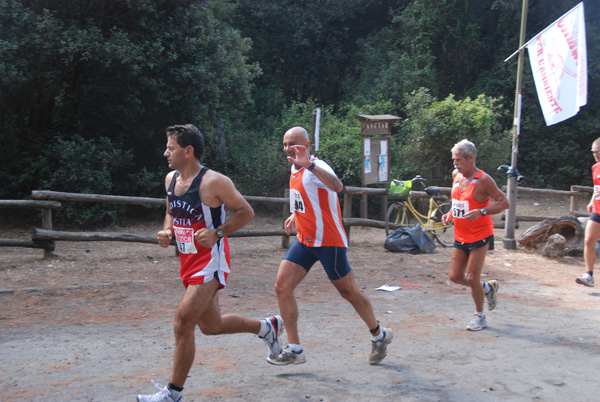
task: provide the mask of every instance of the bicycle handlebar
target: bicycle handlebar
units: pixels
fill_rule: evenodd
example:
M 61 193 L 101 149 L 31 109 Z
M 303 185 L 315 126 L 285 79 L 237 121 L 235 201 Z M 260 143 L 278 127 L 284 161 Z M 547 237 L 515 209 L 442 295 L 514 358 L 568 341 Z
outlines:
M 418 175 L 413 178 L 413 179 L 409 180 L 414 183 L 416 182 L 420 182 L 422 184 L 428 181 L 426 179 L 419 175 Z M 401 180 L 394 179 L 392 181 L 397 184 L 404 182 Z

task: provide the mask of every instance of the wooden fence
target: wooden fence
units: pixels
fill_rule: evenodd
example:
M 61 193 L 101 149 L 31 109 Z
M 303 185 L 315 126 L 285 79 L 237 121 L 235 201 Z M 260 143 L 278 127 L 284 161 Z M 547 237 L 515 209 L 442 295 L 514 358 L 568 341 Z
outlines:
M 162 198 L 135 197 L 89 194 L 69 193 L 50 191 L 32 191 L 32 200 L 0 200 L 0 208 L 37 208 L 42 209 L 42 228 L 34 228 L 31 240 L 13 239 L 0 239 L 0 247 L 16 247 L 39 248 L 44 249 L 44 257 L 50 257 L 55 247 L 54 241 L 118 241 L 152 243 L 158 243 L 155 236 L 124 233 L 96 232 L 66 232 L 53 230 L 52 219 L 52 211 L 61 208 L 61 201 L 74 202 L 98 202 L 137 205 L 150 205 L 165 206 L 166 200 Z M 385 222 L 381 220 L 367 219 L 365 209 L 361 208 L 361 218 L 352 218 L 352 197 L 358 195 L 362 197 L 362 203 L 366 202 L 368 196 L 377 196 L 382 198 L 382 217 L 387 209 L 387 188 L 377 188 L 345 187 L 343 198 L 343 223 L 349 238 L 351 226 L 362 226 L 378 228 L 385 228 Z M 580 217 L 590 215 L 586 212 L 578 211 L 582 196 L 587 201 L 593 191 L 592 187 L 573 185 L 569 191 L 527 188 L 518 188 L 518 192 L 523 193 L 556 196 L 570 196 L 570 209 L 569 214 Z M 288 236 L 283 228 L 274 230 L 240 230 L 227 237 L 235 237 L 281 236 L 281 243 L 283 248 L 288 248 L 290 236 L 295 236 L 295 232 Z M 289 190 L 285 190 L 286 197 L 271 197 L 243 196 L 247 201 L 253 203 L 282 204 L 282 224 L 289 215 Z M 516 215 L 516 221 L 541 221 L 549 217 L 537 216 L 528 216 Z M 411 197 L 427 199 L 429 195 L 423 191 L 411 191 Z M 440 187 L 441 194 L 447 195 L 451 193 L 451 188 Z

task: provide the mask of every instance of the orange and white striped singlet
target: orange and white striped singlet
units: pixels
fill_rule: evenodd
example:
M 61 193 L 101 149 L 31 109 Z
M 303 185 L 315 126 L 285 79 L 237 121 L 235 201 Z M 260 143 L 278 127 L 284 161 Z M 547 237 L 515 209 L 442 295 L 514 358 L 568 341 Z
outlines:
M 295 213 L 295 220 L 298 241 L 309 247 L 349 247 L 345 231 L 342 224 L 342 216 L 337 193 L 326 186 L 312 173 L 305 168 L 297 170 L 292 164 L 290 180 L 290 212 Z M 325 162 L 314 158 L 310 159 L 320 168 L 335 174 L 332 168 Z

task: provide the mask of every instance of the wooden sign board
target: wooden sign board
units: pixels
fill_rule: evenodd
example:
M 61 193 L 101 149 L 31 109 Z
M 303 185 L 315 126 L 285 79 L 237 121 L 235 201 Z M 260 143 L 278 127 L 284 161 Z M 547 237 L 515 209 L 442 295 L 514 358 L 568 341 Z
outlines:
M 365 185 L 377 183 L 387 183 L 389 179 L 389 137 L 363 137 L 362 146 L 362 158 L 363 186 Z

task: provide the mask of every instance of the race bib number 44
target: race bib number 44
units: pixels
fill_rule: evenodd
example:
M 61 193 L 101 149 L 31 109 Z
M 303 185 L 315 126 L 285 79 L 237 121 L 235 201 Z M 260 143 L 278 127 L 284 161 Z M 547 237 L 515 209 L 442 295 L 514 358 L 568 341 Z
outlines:
M 183 254 L 196 254 L 197 250 L 194 241 L 194 232 L 193 228 L 189 228 L 179 227 L 174 226 L 173 228 L 177 244 L 178 251 Z
M 301 193 L 299 191 L 291 189 L 290 192 L 290 213 L 298 212 L 303 213 L 305 213 L 305 204 L 302 197 Z
M 465 215 L 469 212 L 469 202 L 465 200 L 466 201 L 461 201 L 453 199 L 452 202 L 452 209 L 453 217 L 456 218 L 460 219 L 464 219 Z

